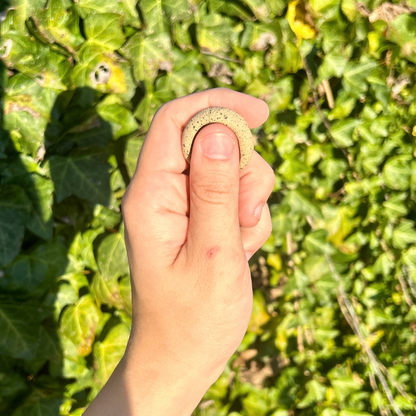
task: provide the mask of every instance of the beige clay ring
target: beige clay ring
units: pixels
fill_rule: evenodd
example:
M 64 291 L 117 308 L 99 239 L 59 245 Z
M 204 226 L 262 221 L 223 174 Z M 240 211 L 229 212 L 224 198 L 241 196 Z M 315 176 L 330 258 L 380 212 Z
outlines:
M 184 130 L 182 136 L 182 149 L 184 157 L 190 164 L 190 155 L 193 141 L 197 133 L 203 126 L 214 123 L 220 123 L 228 127 L 233 130 L 237 137 L 239 142 L 240 156 L 240 169 L 242 169 L 250 162 L 254 148 L 254 141 L 249 127 L 246 121 L 241 115 L 234 111 L 223 107 L 209 107 L 199 112 L 191 118 Z

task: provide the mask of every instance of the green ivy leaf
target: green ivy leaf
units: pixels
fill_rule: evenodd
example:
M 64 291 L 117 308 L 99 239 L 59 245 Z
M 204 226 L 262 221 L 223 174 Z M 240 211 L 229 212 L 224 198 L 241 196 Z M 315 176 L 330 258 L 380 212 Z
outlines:
M 286 204 L 290 206 L 291 210 L 295 213 L 300 213 L 304 215 L 310 215 L 316 218 L 322 218 L 322 215 L 317 205 L 312 201 L 313 195 L 305 189 L 298 189 L 289 191 L 284 200 Z
M 391 196 L 387 201 L 383 202 L 383 205 L 386 210 L 386 214 L 393 219 L 406 216 L 409 210 L 406 205 L 405 201 L 407 197 L 407 193 L 399 193 L 399 194 Z
M 39 322 L 39 314 L 35 306 L 28 305 L 10 301 L 0 301 L 0 331 L 2 335 L 0 338 L 0 353 L 13 358 L 19 358 L 27 360 L 34 359 L 39 345 L 41 328 Z
M 127 142 L 124 157 L 125 162 L 126 166 L 130 179 L 132 178 L 136 169 L 138 159 L 140 152 L 142 146 L 144 141 L 144 137 L 132 136 Z
M 310 252 L 316 254 L 328 254 L 330 255 L 335 253 L 335 250 L 327 241 L 328 232 L 325 230 L 318 230 L 308 234 L 305 238 L 303 243 L 306 249 Z
M 368 88 L 368 84 L 366 83 L 366 79 L 377 66 L 377 62 L 373 60 L 368 60 L 370 61 L 360 63 L 358 62 L 348 62 L 346 65 L 342 80 L 343 85 L 346 91 L 355 96 L 359 96 L 361 94 L 365 94 Z
M 24 31 L 26 21 L 35 11 L 40 9 L 44 7 L 46 0 L 33 0 L 35 1 L 27 0 L 10 0 L 9 6 L 15 10 L 16 28 L 19 30 Z
M 169 35 L 164 32 L 146 36 L 143 34 L 138 32 L 130 38 L 126 44 L 120 49 L 121 53 L 132 62 L 134 76 L 137 82 L 144 81 L 153 82 L 157 75 L 159 69 L 171 70 L 173 64 L 172 60 L 171 43 Z
M 330 380 L 333 387 L 336 397 L 339 402 L 343 402 L 350 394 L 358 391 L 362 389 L 362 384 L 352 376 L 344 376 L 337 379 Z
M 248 21 L 245 25 L 245 29 L 241 37 L 241 47 L 248 47 L 252 51 L 257 51 L 266 50 L 272 46 L 281 44 L 282 36 L 280 25 L 276 24 L 256 24 Z
M 13 413 L 13 416 L 36 416 L 56 416 L 59 412 L 62 399 L 56 397 L 54 398 L 44 398 L 35 392 L 35 394 L 29 397 L 22 406 L 18 408 L 16 412 Z
M 86 17 L 84 23 L 86 36 L 89 42 L 94 43 L 102 47 L 107 48 L 113 51 L 120 48 L 125 43 L 125 37 L 121 27 L 121 16 L 115 14 L 105 13 L 100 14 L 91 14 Z
M 109 235 L 104 239 L 103 239 L 98 248 L 97 255 L 97 261 L 101 274 L 106 281 L 129 273 L 129 268 L 127 258 L 127 254 L 124 240 L 124 236 L 120 233 L 114 233 Z
M 237 2 L 228 1 L 224 0 L 208 0 L 209 9 L 212 13 L 216 13 L 216 12 L 225 14 L 229 16 L 234 16 L 246 21 L 252 19 L 252 14 L 241 4 Z
M 120 294 L 117 277 L 109 279 L 104 279 L 100 273 L 95 273 L 91 286 L 91 288 L 98 305 L 105 304 L 113 306 L 119 309 L 123 309 L 123 303 Z
M 151 34 L 167 32 L 169 31 L 171 25 L 176 22 L 186 20 L 191 14 L 192 10 L 190 5 L 187 0 L 176 0 L 172 1 L 164 0 L 140 0 L 139 4 L 144 16 L 146 23 L 146 34 L 151 35 Z
M 66 251 L 64 246 L 57 241 L 52 243 L 39 246 L 35 250 L 28 254 L 21 254 L 11 263 L 4 269 L 5 276 L 0 281 L 0 288 L 6 292 L 15 292 L 23 295 L 35 297 L 43 295 L 50 287 L 56 277 L 60 276 L 64 271 L 67 264 Z
M 264 416 L 267 414 L 268 406 L 267 400 L 259 395 L 252 393 L 248 395 L 242 400 L 244 409 L 248 416 Z
M 308 407 L 313 403 L 319 402 L 324 399 L 327 388 L 326 386 L 320 383 L 316 380 L 309 380 L 306 384 L 307 393 L 303 400 L 296 406 L 301 409 Z
M 23 239 L 24 231 L 24 227 L 21 220 L 11 215 L 6 211 L 0 210 L 0 265 L 5 265 L 11 262 L 18 254 L 20 250 Z
M 108 205 L 110 196 L 109 177 L 109 164 L 105 161 L 104 154 L 100 149 L 88 148 L 90 149 L 76 149 L 70 153 L 69 157 L 56 156 L 52 156 L 49 160 L 52 179 L 55 184 L 56 197 L 58 202 L 71 195 L 75 195 L 79 197 L 90 201 L 94 203 L 99 203 L 103 205 Z
M 6 184 L 0 187 L 0 265 L 5 265 L 12 261 L 19 252 L 23 238 L 24 227 L 32 208 L 29 200 L 26 194 L 22 188 L 16 185 Z
M 77 349 L 78 354 L 83 357 L 89 355 L 91 351 L 100 318 L 102 314 L 96 305 L 91 295 L 88 294 L 81 297 L 75 304 L 68 307 L 64 312 L 61 321 L 61 325 L 60 329 L 61 333 L 71 341 Z
M 19 107 L 19 104 L 14 104 L 13 106 L 9 105 L 6 109 L 4 120 L 4 127 L 9 133 L 15 148 L 22 153 L 35 157 L 38 150 L 43 143 L 43 133 L 47 125 L 47 120 L 39 116 L 39 114 L 28 108 L 23 107 Z
M 241 28 L 233 28 L 231 19 L 220 14 L 213 13 L 208 15 L 201 15 L 201 21 L 196 28 L 196 34 L 198 43 L 201 49 L 205 50 L 212 53 L 221 52 L 227 52 L 231 49 L 231 44 L 236 35 L 243 29 Z
M 403 220 L 399 226 L 393 231 L 393 247 L 400 249 L 405 249 L 408 245 L 416 242 L 416 231 L 414 228 L 414 223 L 411 221 Z
M 123 301 L 123 308 L 128 314 L 131 318 L 132 312 L 132 304 L 131 283 L 130 276 L 123 276 L 119 281 L 119 288 L 121 297 Z
M 405 190 L 409 189 L 410 185 L 410 179 L 412 174 L 412 170 L 409 163 L 412 159 L 412 157 L 408 155 L 402 155 L 390 157 L 384 166 L 383 171 L 383 177 L 384 181 L 391 189 L 400 190 Z
M 52 209 L 54 187 L 53 182 L 49 179 L 35 173 L 18 176 L 9 181 L 12 183 L 16 183 L 23 188 L 30 201 L 31 207 L 29 218 L 27 219 L 26 226 L 32 233 L 44 239 L 49 240 L 52 238 L 53 230 L 53 221 L 51 207 Z
M 149 92 L 139 104 L 134 112 L 134 116 L 141 121 L 142 128 L 146 131 L 149 128 L 154 115 L 159 108 L 161 106 L 165 103 L 157 92 Z
M 122 357 L 123 357 L 126 346 L 129 338 L 130 332 L 129 328 L 125 324 L 121 323 L 112 328 L 102 342 L 99 342 L 94 345 L 94 361 L 96 370 L 94 376 L 97 383 L 102 387 L 107 381 Z
M 29 39 L 29 35 L 26 30 L 20 33 L 12 31 L 4 37 L 0 48 L 7 50 L 8 54 L 4 57 L 4 61 L 7 66 L 14 68 L 41 84 L 45 88 L 50 88 L 63 91 L 67 89 L 68 79 L 68 73 L 71 65 L 64 55 L 56 52 L 44 45 L 38 42 L 33 42 Z M 22 131 L 30 129 L 30 126 L 22 125 Z M 37 120 L 39 120 L 35 113 L 31 115 Z M 42 137 L 41 131 L 36 138 Z
M 347 147 L 352 146 L 353 142 L 352 138 L 353 132 L 358 125 L 361 124 L 361 121 L 356 119 L 343 119 L 345 120 L 340 120 L 335 123 L 331 128 L 331 133 L 335 140 L 337 145 L 341 147 Z
M 73 241 L 69 249 L 69 253 L 71 254 L 83 263 L 84 267 L 87 267 L 93 270 L 99 270 L 95 260 L 93 249 L 93 244 L 96 237 L 104 232 L 104 227 L 102 226 L 96 229 L 89 229 L 82 233 L 78 232 L 75 236 Z
M 120 0 L 119 2 L 115 3 L 109 0 L 78 0 L 75 5 L 75 8 L 82 19 L 86 19 L 88 16 L 96 14 L 96 15 L 112 13 L 122 16 L 123 21 L 123 25 L 130 25 L 136 28 L 141 28 L 138 12 L 135 7 L 137 1 L 133 0 Z
M 116 139 L 129 134 L 137 130 L 139 126 L 131 111 L 123 105 L 119 97 L 115 95 L 107 95 L 105 99 L 100 102 L 97 107 L 98 114 L 100 115 L 103 120 L 110 124 L 112 133 L 112 137 Z
M 65 10 L 67 9 L 61 0 L 49 0 L 46 9 L 37 10 L 32 16 L 32 17 L 40 35 L 50 43 L 56 42 L 66 48 L 71 53 L 75 53 L 75 49 L 81 44 L 83 43 L 84 39 L 81 34 L 79 26 L 79 16 L 72 10 Z
M 271 12 L 270 7 L 268 3 L 261 0 L 243 0 L 243 4 L 244 2 L 252 11 L 257 18 L 261 21 L 270 21 L 269 17 Z

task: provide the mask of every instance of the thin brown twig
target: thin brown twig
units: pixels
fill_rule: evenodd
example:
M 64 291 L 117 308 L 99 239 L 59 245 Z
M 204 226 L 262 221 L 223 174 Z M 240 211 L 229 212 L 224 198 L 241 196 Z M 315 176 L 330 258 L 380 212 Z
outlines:
M 347 318 L 348 317 L 343 313 L 352 328 L 361 341 L 364 341 L 366 347 L 367 356 L 368 354 L 371 362 L 372 356 L 377 365 L 403 397 L 405 397 L 408 401 L 412 403 L 414 409 L 416 409 L 415 405 L 413 403 L 414 401 L 397 381 L 390 373 L 386 367 L 381 363 L 370 347 L 366 343 L 364 338 L 359 327 L 358 320 L 355 314 L 355 312 L 351 304 L 347 311 L 352 312 L 351 317 Z M 329 257 L 329 263 L 327 258 L 328 265 L 330 266 L 331 271 L 333 271 L 335 279 L 340 283 L 340 277 L 336 271 L 331 259 Z M 345 292 L 342 287 L 339 286 L 340 292 L 342 291 L 344 294 L 343 299 L 346 299 L 349 304 L 350 303 Z M 368 350 L 372 351 L 369 356 Z M 383 389 L 385 384 L 382 381 Z M 358 331 L 356 333 L 355 329 Z M 355 318 L 355 323 L 354 320 L 354 316 Z
M 405 300 L 409 307 L 411 307 L 414 305 L 409 294 L 406 283 L 402 276 L 399 273 L 398 278 L 399 282 L 403 292 Z
M 390 373 L 386 367 L 379 361 L 379 365 L 383 373 L 387 376 L 390 381 L 403 397 L 407 399 L 409 402 L 413 404 L 414 400 L 415 399 L 411 398 L 403 388 L 400 383 L 399 384 Z M 416 409 L 415 405 L 412 406 Z
M 366 353 L 370 361 L 372 371 L 376 374 L 391 405 L 398 416 L 404 416 L 401 410 L 398 406 L 395 400 L 385 377 L 380 369 L 379 360 L 371 348 L 367 343 L 360 329 L 358 319 L 355 313 L 355 311 L 347 295 L 342 286 L 341 278 L 336 270 L 331 258 L 328 254 L 324 254 L 333 276 L 337 282 L 339 294 L 338 299 L 342 312 L 345 317 L 349 314 L 349 319 L 347 319 L 354 332 L 360 341 L 363 349 Z
M 345 193 L 345 189 L 343 185 L 339 190 L 333 193 L 329 193 L 328 196 L 331 198 L 338 198 L 339 200 L 340 195 L 346 194 Z
M 286 233 L 286 237 L 287 253 L 290 257 L 293 253 L 293 246 L 291 233 L 290 231 Z
M 358 318 L 345 290 L 343 289 L 341 278 L 336 269 L 331 257 L 326 252 L 324 255 L 333 277 L 338 284 L 338 288 L 337 299 L 342 313 L 355 334 L 358 338 L 364 351 L 370 360 L 371 368 L 379 380 L 388 399 L 391 405 L 398 416 L 404 416 L 401 410 L 398 406 L 394 398 L 391 390 L 384 375 L 385 374 L 403 396 L 413 404 L 413 401 L 410 397 L 391 375 L 385 366 L 380 361 L 366 341 L 364 336 L 361 331 L 359 324 Z M 307 220 L 313 230 L 315 228 L 312 218 L 307 216 Z
M 219 55 L 209 51 L 203 50 L 201 50 L 201 53 L 205 55 L 213 56 L 223 60 L 240 64 L 243 64 L 243 62 L 239 60 L 223 56 Z
M 378 392 L 379 390 L 373 373 L 371 373 L 370 372 L 369 377 L 370 384 L 374 392 Z M 383 405 L 382 403 L 378 403 L 378 405 L 380 412 L 381 415 L 384 416 L 390 415 L 391 416 L 390 410 Z
M 298 350 L 300 353 L 304 353 L 304 348 L 303 335 L 302 326 L 298 325 L 297 328 L 297 340 Z
M 307 76 L 309 85 L 311 89 L 313 97 L 314 102 L 319 115 L 323 123 L 327 130 L 330 139 L 335 146 L 340 149 L 346 158 L 350 167 L 352 167 L 352 163 L 347 151 L 339 145 L 334 137 L 333 138 L 331 127 L 328 121 L 321 108 L 315 86 L 314 85 L 314 81 L 312 73 L 305 57 L 301 54 L 300 54 Z
M 405 277 L 409 284 L 413 296 L 416 300 L 416 288 L 415 284 L 410 276 L 409 276 L 407 268 L 404 266 L 402 266 L 402 270 Z
M 334 108 L 334 100 L 331 87 L 328 80 L 326 79 L 325 78 L 322 82 L 322 84 L 324 88 L 326 96 L 328 102 L 328 106 L 332 109 Z

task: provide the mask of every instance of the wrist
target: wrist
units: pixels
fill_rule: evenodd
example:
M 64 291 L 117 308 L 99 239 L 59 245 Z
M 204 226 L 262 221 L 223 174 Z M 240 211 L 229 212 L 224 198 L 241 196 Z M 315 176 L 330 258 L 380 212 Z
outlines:
M 159 353 L 156 349 L 150 350 L 144 346 L 131 344 L 122 360 L 123 375 L 127 388 L 127 392 L 130 396 L 130 401 L 136 405 L 134 415 L 149 414 L 156 416 L 169 414 L 171 416 L 190 416 L 210 386 L 218 379 L 225 367 L 196 366 L 192 367 L 185 363 L 173 359 L 164 353 Z
M 153 371 L 162 375 L 170 372 L 174 374 L 180 373 L 185 374 L 190 378 L 203 378 L 209 386 L 216 381 L 225 369 L 227 362 L 219 359 L 217 360 L 203 356 L 195 351 L 195 356 L 191 350 L 180 354 L 171 350 L 168 346 L 155 340 L 141 338 L 137 332 L 132 331 L 123 359 L 128 362 L 128 367 L 134 370 L 136 367 L 145 368 L 149 371 Z
M 139 343 L 135 343 L 131 340 L 122 359 L 111 376 L 107 383 L 85 413 L 85 416 L 93 416 L 97 415 L 104 416 L 118 414 L 125 416 L 133 416 L 145 414 L 155 416 L 190 416 L 210 386 L 218 379 L 225 367 L 220 365 L 197 365 L 192 367 L 188 364 L 171 358 L 162 351 L 155 348 L 151 349 Z M 96 413 L 96 409 L 105 409 L 105 412 Z
M 197 381 L 203 388 L 208 389 L 219 377 L 225 369 L 227 362 L 213 361 L 186 356 L 186 361 L 181 357 L 177 356 L 164 345 L 158 345 L 156 341 L 147 343 L 141 340 L 134 338 L 129 341 L 126 351 L 123 357 L 126 367 L 126 373 L 133 377 L 137 373 L 139 369 L 158 380 L 168 379 L 175 382 L 179 378 L 185 383 L 189 383 Z

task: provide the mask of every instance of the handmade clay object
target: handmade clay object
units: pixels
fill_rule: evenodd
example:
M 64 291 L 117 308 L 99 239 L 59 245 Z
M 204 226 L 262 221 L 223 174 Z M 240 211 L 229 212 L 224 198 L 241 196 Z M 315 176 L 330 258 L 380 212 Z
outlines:
M 254 148 L 254 141 L 249 127 L 246 121 L 241 115 L 234 111 L 223 107 L 209 107 L 199 112 L 193 116 L 184 129 L 182 136 L 182 150 L 185 159 L 190 163 L 190 157 L 193 140 L 198 132 L 203 126 L 214 123 L 220 123 L 228 127 L 233 130 L 239 140 L 240 158 L 240 169 L 242 169 L 250 162 Z

